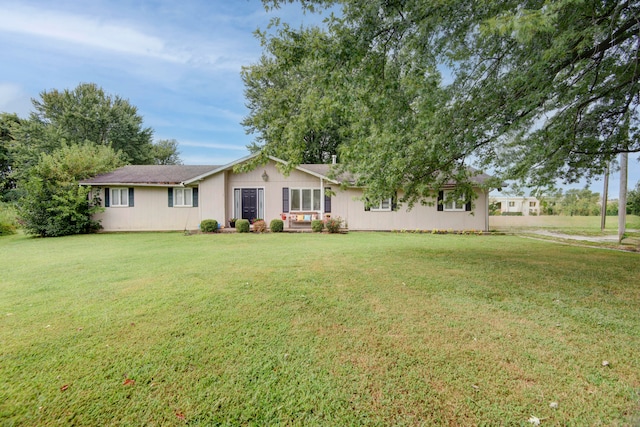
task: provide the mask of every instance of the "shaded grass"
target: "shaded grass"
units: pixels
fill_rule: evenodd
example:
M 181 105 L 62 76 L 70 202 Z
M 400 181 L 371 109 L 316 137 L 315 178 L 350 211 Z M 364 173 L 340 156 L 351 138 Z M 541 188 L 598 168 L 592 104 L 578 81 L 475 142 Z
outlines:
M 630 424 L 639 413 L 640 365 L 636 352 L 640 346 L 640 265 L 638 255 L 559 246 L 507 236 L 452 236 L 354 232 L 348 235 L 193 235 L 149 233 L 82 236 L 54 239 L 30 239 L 16 235 L 0 239 L 0 382 L 0 420 L 6 425 L 184 425 L 525 425 L 531 414 L 544 419 L 545 424 L 594 425 Z M 557 410 L 549 408 L 550 401 L 560 402 Z

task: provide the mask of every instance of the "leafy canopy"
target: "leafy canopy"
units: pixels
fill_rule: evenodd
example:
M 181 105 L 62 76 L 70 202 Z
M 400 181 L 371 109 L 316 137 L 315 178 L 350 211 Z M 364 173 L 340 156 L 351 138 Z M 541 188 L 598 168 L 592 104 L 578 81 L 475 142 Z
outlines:
M 277 87 L 284 88 L 292 83 L 297 90 L 291 103 L 282 102 L 281 109 L 261 125 L 248 128 L 259 133 L 256 144 L 268 152 L 273 148 L 294 153 L 287 160 L 300 161 L 302 145 L 287 128 L 287 112 L 298 125 L 297 134 L 303 134 L 319 124 L 312 119 L 339 110 L 340 157 L 345 168 L 358 174 L 374 195 L 388 194 L 397 187 L 405 189 L 409 201 L 431 193 L 452 178 L 461 182 L 469 179 L 468 163 L 491 169 L 501 179 L 516 179 L 529 186 L 548 185 L 559 179 L 569 183 L 598 176 L 619 152 L 640 152 L 638 128 L 640 21 L 640 2 L 580 0 L 488 1 L 446 0 L 428 2 L 421 0 L 300 0 L 301 5 L 309 10 L 341 6 L 342 14 L 327 21 L 327 30 L 313 37 L 324 41 L 316 49 L 309 41 L 310 30 L 278 31 L 266 43 L 266 58 L 253 69 L 257 74 L 275 63 L 281 75 Z M 270 79 L 244 78 L 258 99 L 277 98 L 265 90 L 273 85 Z M 266 8 L 297 1 L 263 0 Z
M 119 154 L 109 147 L 86 143 L 81 145 L 65 145 L 50 154 L 42 154 L 38 162 L 29 172 L 29 178 L 24 184 L 27 193 L 18 201 L 18 212 L 27 233 L 43 237 L 50 237 L 93 232 L 100 228 L 100 224 L 92 219 L 92 215 L 101 209 L 99 200 L 91 199 L 91 188 L 78 186 L 78 181 L 89 178 L 98 174 L 108 172 L 124 164 Z

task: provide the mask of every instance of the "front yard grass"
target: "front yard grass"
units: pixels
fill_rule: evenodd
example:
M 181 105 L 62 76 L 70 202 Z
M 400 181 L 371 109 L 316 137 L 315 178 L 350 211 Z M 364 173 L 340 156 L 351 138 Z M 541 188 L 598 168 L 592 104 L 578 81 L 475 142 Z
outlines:
M 526 425 L 535 416 L 545 425 L 636 425 L 640 420 L 640 261 L 639 254 L 564 246 L 510 236 L 468 236 L 379 233 L 353 233 L 345 235 L 293 234 L 224 234 L 184 236 L 178 233 L 142 233 L 32 239 L 19 235 L 0 238 L 0 425 L 11 425 Z

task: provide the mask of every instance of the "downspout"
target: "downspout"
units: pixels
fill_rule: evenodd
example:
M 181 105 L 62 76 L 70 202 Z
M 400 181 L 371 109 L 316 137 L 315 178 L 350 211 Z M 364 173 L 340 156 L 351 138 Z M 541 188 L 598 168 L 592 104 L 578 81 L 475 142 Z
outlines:
M 323 219 L 323 215 L 325 211 L 325 207 L 324 186 L 324 179 L 320 177 L 320 191 L 321 189 L 320 198 L 320 211 L 318 214 L 318 219 L 322 220 Z
M 485 197 L 485 230 L 483 231 L 488 232 L 489 230 L 489 190 L 484 189 Z

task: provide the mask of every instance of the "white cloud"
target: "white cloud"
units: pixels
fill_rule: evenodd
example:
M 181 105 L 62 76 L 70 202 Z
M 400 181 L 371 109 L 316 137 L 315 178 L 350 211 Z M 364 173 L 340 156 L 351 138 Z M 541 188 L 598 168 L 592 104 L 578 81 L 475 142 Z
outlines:
M 7 83 L 0 83 L 0 112 L 15 113 L 21 117 L 28 117 L 32 105 L 29 97 L 23 90 L 21 86 Z
M 62 12 L 44 10 L 16 5 L 12 7 L 5 7 L 0 16 L 0 31 L 13 32 L 43 38 L 52 39 L 125 54 L 150 57 L 172 62 L 185 63 L 191 59 L 184 53 L 171 51 L 163 40 L 157 37 L 146 34 L 136 29 L 120 23 L 106 22 L 94 17 L 70 14 Z

